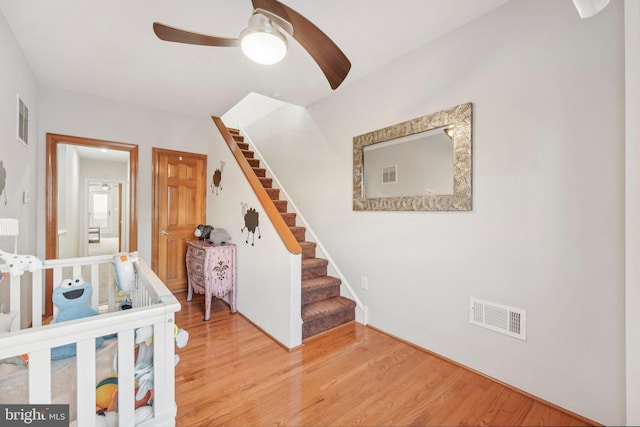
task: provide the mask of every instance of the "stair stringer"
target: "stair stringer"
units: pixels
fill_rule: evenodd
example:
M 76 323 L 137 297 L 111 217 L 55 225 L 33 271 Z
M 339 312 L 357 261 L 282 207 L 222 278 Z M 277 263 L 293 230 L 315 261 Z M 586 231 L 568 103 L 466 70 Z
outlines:
M 256 155 L 261 159 L 262 167 L 266 170 L 273 182 L 280 191 L 280 195 L 282 199 L 287 200 L 288 206 L 292 211 L 296 213 L 296 217 L 303 225 L 310 236 L 309 240 L 316 244 L 316 250 L 320 250 L 324 258 L 328 261 L 328 265 L 333 275 L 341 280 L 340 290 L 340 294 L 353 300 L 356 304 L 355 320 L 359 323 L 366 325 L 368 321 L 366 308 L 351 286 L 348 281 L 317 236 L 287 193 L 265 159 L 244 128 L 240 127 L 239 130 L 241 135 L 245 138 L 244 142 L 248 143 Z

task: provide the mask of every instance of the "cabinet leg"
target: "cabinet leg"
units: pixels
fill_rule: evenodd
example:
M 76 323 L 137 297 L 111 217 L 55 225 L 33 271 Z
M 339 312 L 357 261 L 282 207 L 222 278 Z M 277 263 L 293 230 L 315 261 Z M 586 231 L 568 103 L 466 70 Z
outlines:
M 205 292 L 205 315 L 204 320 L 206 321 L 210 320 L 210 314 L 212 302 L 212 296 L 209 292 Z
M 232 290 L 231 288 L 229 295 L 230 311 L 231 314 L 235 314 L 237 312 L 236 305 L 236 293 L 235 286 L 232 286 Z

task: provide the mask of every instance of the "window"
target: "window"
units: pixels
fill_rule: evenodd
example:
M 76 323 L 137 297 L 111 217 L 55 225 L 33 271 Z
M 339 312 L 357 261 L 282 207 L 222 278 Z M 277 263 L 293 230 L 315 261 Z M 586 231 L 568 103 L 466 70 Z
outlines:
M 17 136 L 19 141 L 28 146 L 28 136 L 29 116 L 29 112 L 28 108 L 18 94 L 18 129 Z
M 386 166 L 382 167 L 382 183 L 385 184 L 396 183 L 397 181 L 397 165 L 389 165 L 391 166 Z

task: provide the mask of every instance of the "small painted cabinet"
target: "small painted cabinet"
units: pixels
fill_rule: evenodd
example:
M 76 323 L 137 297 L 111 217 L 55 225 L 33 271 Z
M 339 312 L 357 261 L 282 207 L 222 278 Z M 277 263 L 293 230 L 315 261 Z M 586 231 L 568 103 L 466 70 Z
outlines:
M 207 241 L 189 240 L 187 249 L 186 260 L 188 279 L 188 294 L 187 301 L 191 301 L 194 293 L 205 294 L 205 321 L 210 319 L 212 297 L 221 298 L 228 294 L 231 313 L 236 313 L 236 246 L 232 244 L 223 244 L 217 245 L 211 244 Z

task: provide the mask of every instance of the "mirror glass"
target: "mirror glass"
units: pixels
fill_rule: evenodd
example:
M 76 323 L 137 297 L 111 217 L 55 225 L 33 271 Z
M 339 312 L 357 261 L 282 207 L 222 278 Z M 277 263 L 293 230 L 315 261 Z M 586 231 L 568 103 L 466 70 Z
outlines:
M 444 127 L 363 147 L 364 197 L 383 197 L 416 196 L 435 194 L 453 194 L 453 140 L 446 132 L 452 128 Z
M 471 148 L 472 104 L 467 103 L 358 136 L 353 139 L 353 210 L 471 210 Z

